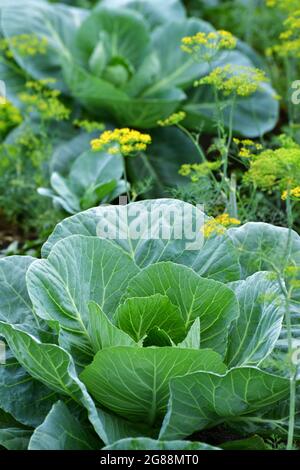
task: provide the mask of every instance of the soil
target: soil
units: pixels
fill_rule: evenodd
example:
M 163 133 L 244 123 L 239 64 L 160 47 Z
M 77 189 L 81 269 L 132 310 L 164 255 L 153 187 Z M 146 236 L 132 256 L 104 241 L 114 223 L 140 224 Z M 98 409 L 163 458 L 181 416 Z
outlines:
M 15 225 L 9 223 L 2 217 L 0 212 L 0 250 L 1 250 L 5 248 L 11 243 L 14 241 L 22 242 L 23 238 L 19 228 Z

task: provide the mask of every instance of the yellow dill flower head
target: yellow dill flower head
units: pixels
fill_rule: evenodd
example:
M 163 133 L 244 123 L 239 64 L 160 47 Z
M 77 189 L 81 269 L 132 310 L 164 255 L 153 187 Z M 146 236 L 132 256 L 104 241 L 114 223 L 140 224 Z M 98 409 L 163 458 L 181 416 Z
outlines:
M 241 222 L 237 219 L 232 217 L 227 213 L 225 213 L 220 215 L 215 218 L 216 222 L 224 227 L 227 227 L 233 225 L 240 225 Z
M 245 147 L 242 147 L 239 151 L 239 152 L 238 156 L 244 158 L 249 158 L 251 157 L 251 153 L 249 149 Z
M 192 36 L 189 36 L 182 38 L 181 45 L 181 49 L 188 54 L 193 55 L 195 59 L 199 60 L 210 61 L 221 51 L 225 49 L 235 49 L 237 42 L 237 40 L 230 32 L 222 30 L 217 31 L 213 31 L 208 33 L 203 32 L 199 32 Z
M 272 8 L 276 7 L 282 10 L 287 11 L 295 11 L 298 7 L 299 9 L 299 1 L 297 0 L 266 0 L 266 6 Z
M 91 148 L 96 151 L 105 150 L 113 154 L 120 152 L 124 156 L 135 156 L 138 152 L 146 150 L 148 145 L 151 144 L 151 136 L 132 129 L 127 128 L 115 129 L 113 131 L 109 130 L 103 132 L 98 139 L 91 140 Z M 117 149 L 117 152 L 114 150 Z
M 184 176 L 188 176 L 190 175 L 192 171 L 191 166 L 190 164 L 184 164 L 179 168 L 181 169 L 177 172 L 181 175 Z
M 22 116 L 18 108 L 17 108 L 11 103 L 5 99 L 5 101 L 0 106 L 0 136 L 4 135 L 10 130 L 14 127 L 18 126 L 23 121 Z
M 270 56 L 274 53 L 282 57 L 300 57 L 300 16 L 299 1 L 296 9 L 291 9 L 289 15 L 284 23 L 285 30 L 280 34 L 279 39 L 280 42 L 266 51 L 266 54 Z
M 278 189 L 283 191 L 282 196 L 284 199 L 287 195 L 287 188 L 291 187 L 295 188 L 300 186 L 300 146 L 294 142 L 294 147 L 287 139 L 287 145 L 274 150 L 270 149 L 264 150 L 258 154 L 253 156 L 250 163 L 250 167 L 244 178 L 245 182 L 251 183 L 264 190 L 273 190 Z
M 263 82 L 269 81 L 264 72 L 256 68 L 245 66 L 234 66 L 227 64 L 226 66 L 215 68 L 210 74 L 195 82 L 194 86 L 209 85 L 213 86 L 227 96 L 233 94 L 246 97 L 251 95 L 258 90 Z
M 13 51 L 24 57 L 29 56 L 33 56 L 39 54 L 45 54 L 47 51 L 47 39 L 44 37 L 40 38 L 33 34 L 20 34 L 8 38 L 4 38 L 0 40 L 0 50 L 4 51 L 5 55 L 9 58 L 13 57 Z
M 191 182 L 195 183 L 199 181 L 201 177 L 202 178 L 208 175 L 213 171 L 219 169 L 223 162 L 219 161 L 215 161 L 211 162 L 207 161 L 202 163 L 187 164 L 183 164 L 180 169 L 178 173 L 183 176 L 190 176 L 190 178 Z
M 245 139 L 241 140 L 233 137 L 233 141 L 239 149 L 239 151 L 238 156 L 244 158 L 251 158 L 258 150 L 262 150 L 263 146 L 259 143 L 257 143 L 250 139 Z
M 156 123 L 160 126 L 163 127 L 172 126 L 178 124 L 185 119 L 186 115 L 186 113 L 182 111 L 178 111 L 180 112 L 174 113 L 164 120 L 160 120 Z
M 73 125 L 82 129 L 83 129 L 89 133 L 90 133 L 97 130 L 101 131 L 105 129 L 105 125 L 101 122 L 96 121 L 82 120 L 77 119 L 73 121 Z
M 297 186 L 289 191 L 289 196 L 290 194 L 291 199 L 298 200 L 300 199 L 300 186 Z M 282 197 L 281 195 L 282 200 L 286 200 L 288 196 L 288 192 L 286 189 L 284 192 L 283 190 Z
M 47 88 L 47 86 L 56 82 L 57 81 L 52 78 L 35 81 L 28 81 L 25 85 L 29 92 L 23 92 L 18 95 L 20 100 L 26 105 L 26 109 L 28 113 L 37 113 L 45 120 L 52 120 L 61 121 L 69 118 L 71 112 L 59 99 L 60 91 Z
M 225 233 L 227 227 L 240 225 L 241 224 L 240 220 L 230 216 L 227 212 L 216 217 L 215 219 L 211 219 L 207 221 L 202 229 L 205 238 L 207 238 L 213 235 L 221 235 Z

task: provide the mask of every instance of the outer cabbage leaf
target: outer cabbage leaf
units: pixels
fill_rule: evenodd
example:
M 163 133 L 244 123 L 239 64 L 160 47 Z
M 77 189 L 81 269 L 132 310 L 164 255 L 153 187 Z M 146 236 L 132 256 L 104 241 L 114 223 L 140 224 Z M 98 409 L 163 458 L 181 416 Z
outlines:
M 233 322 L 228 339 L 228 345 L 226 361 L 230 367 L 240 365 L 257 365 L 271 353 L 281 332 L 282 324 L 285 312 L 284 303 L 284 299 L 277 281 L 270 280 L 269 272 L 259 272 L 247 278 L 245 281 L 240 281 L 230 284 L 238 299 L 240 307 L 240 316 Z
M 170 199 L 158 199 L 132 203 L 127 206 L 115 206 L 94 208 L 64 220 L 58 224 L 42 249 L 42 256 L 47 256 L 56 242 L 71 235 L 78 234 L 93 236 L 97 235 L 103 238 L 109 238 L 112 242 L 121 246 L 126 252 L 130 254 L 138 266 L 144 267 L 159 261 L 172 261 L 192 267 L 197 272 L 202 276 L 225 282 L 234 281 L 240 279 L 240 268 L 237 253 L 228 235 L 211 237 L 204 241 L 202 230 L 203 224 L 206 220 L 202 210 L 180 200 Z
M 105 447 L 101 450 L 112 450 L 116 451 L 125 450 L 172 450 L 170 451 L 179 450 L 221 450 L 220 448 L 212 446 L 208 444 L 200 442 L 194 441 L 162 441 L 141 437 L 139 438 L 130 438 L 121 440 L 116 442 L 111 445 Z
M 118 415 L 134 422 L 147 423 L 150 427 L 158 423 L 162 418 L 166 410 L 169 394 L 169 382 L 172 377 L 180 376 L 196 370 L 208 370 L 223 373 L 226 369 L 219 355 L 211 350 L 182 349 L 169 347 L 158 348 L 154 347 L 144 348 L 119 347 L 100 350 L 96 355 L 92 363 L 85 368 L 80 377 L 94 398 L 101 404 Z
M 278 402 L 289 395 L 289 380 L 281 377 L 270 374 L 253 367 L 232 368 L 224 376 L 208 372 L 198 372 L 171 380 L 170 389 L 170 399 L 168 409 L 160 434 L 160 439 L 178 439 L 182 438 L 207 427 L 212 427 L 223 422 L 232 420 Z
M 61 344 L 73 353 L 77 362 L 84 363 L 93 356 L 92 341 L 88 332 L 89 314 L 88 303 L 95 300 L 108 317 L 112 318 L 130 278 L 136 274 L 139 270 L 128 254 L 109 241 L 93 237 L 87 237 L 76 235 L 65 239 L 57 243 L 46 260 L 36 260 L 28 272 L 27 279 L 29 294 L 37 314 L 45 320 L 58 322 L 62 333 Z

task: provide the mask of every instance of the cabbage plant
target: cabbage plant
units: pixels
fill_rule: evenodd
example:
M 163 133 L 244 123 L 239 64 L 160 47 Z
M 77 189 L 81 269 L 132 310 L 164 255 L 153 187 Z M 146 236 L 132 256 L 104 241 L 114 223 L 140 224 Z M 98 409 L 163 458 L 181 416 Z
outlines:
M 104 152 L 86 151 L 77 157 L 70 167 L 68 174 L 64 176 L 59 173 L 54 171 L 51 176 L 50 181 L 52 189 L 44 188 L 39 188 L 38 192 L 42 195 L 51 198 L 55 207 L 59 207 L 71 215 L 94 206 L 100 203 L 108 203 L 112 201 L 122 194 L 126 192 L 126 182 L 122 179 L 123 171 L 123 163 L 121 155 L 110 155 Z
M 284 306 L 279 286 L 267 265 L 259 261 L 268 253 L 279 262 L 275 247 L 284 242 L 287 230 L 263 224 L 250 224 L 222 233 L 218 231 L 204 240 L 202 233 L 208 219 L 199 209 L 177 200 L 164 199 L 133 203 L 127 206 L 100 206 L 75 215 L 61 222 L 43 247 L 41 260 L 26 256 L 14 256 L 0 260 L 0 334 L 6 347 L 6 362 L 0 365 L 0 444 L 7 449 L 169 449 L 211 449 L 210 445 L 190 439 L 194 433 L 223 423 L 249 436 L 256 432 L 284 435 L 288 421 L 289 379 L 279 372 L 273 373 L 263 364 L 277 350 L 283 328 Z M 182 237 L 178 236 L 178 219 L 165 217 L 169 210 L 190 215 Z M 299 265 L 299 236 L 293 233 L 293 248 L 290 255 L 292 263 Z M 257 257 L 254 261 L 248 254 L 249 247 Z M 300 434 L 299 425 L 296 421 L 296 436 Z M 151 225 L 152 239 L 146 230 Z
M 202 127 L 212 130 L 214 98 L 208 90 L 193 91 L 193 82 L 208 74 L 210 69 L 206 62 L 197 62 L 180 49 L 181 38 L 200 32 L 214 31 L 213 25 L 196 18 L 187 18 L 182 2 L 178 0 L 164 2 L 120 0 L 102 1 L 91 11 L 37 0 L 21 0 L 17 6 L 6 0 L 0 2 L 2 35 L 7 39 L 22 34 L 34 35 L 47 41 L 47 52 L 41 56 L 23 57 L 16 47 L 11 46 L 11 52 L 18 65 L 30 76 L 36 79 L 54 77 L 57 81 L 55 86 L 71 96 L 91 113 L 106 119 L 110 116 L 118 125 L 142 128 L 157 128 L 157 122 L 166 118 L 178 109 L 184 109 L 187 115 L 185 125 L 191 128 Z M 231 100 L 221 102 L 226 123 L 232 125 L 235 132 L 248 136 L 258 136 L 272 129 L 276 123 L 278 115 L 278 103 L 274 98 L 275 93 L 270 84 L 262 83 L 260 89 L 253 95 L 247 98 L 237 97 L 235 101 L 235 111 L 232 123 L 230 115 Z M 261 61 L 250 48 L 239 42 L 236 50 L 221 54 L 210 67 L 227 64 L 247 66 L 261 66 Z M 7 78 L 9 98 L 15 100 L 16 91 L 20 86 L 20 76 L 14 77 L 10 67 L 1 64 L 3 79 Z

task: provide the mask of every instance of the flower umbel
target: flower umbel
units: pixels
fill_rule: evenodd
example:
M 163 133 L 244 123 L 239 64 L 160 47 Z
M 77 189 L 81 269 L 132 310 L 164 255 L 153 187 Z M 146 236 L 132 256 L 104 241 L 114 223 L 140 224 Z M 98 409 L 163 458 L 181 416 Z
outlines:
M 2 136 L 6 134 L 9 130 L 18 125 L 22 122 L 22 116 L 19 110 L 12 104 L 8 101 L 5 101 L 4 103 L 0 105 L 0 136 Z
M 289 191 L 289 196 L 290 194 L 291 199 L 298 200 L 300 200 L 300 186 L 297 186 Z M 283 190 L 282 197 L 281 195 L 282 200 L 286 200 L 288 196 L 288 192 L 286 189 L 284 192 Z
M 259 70 L 259 69 L 247 66 L 233 66 L 229 64 L 222 67 L 215 68 L 210 74 L 195 82 L 194 86 L 208 85 L 212 85 L 226 96 L 233 94 L 246 97 L 253 94 L 260 88 L 262 83 L 268 81 L 268 79 L 263 71 Z
M 151 145 L 151 136 L 132 129 L 126 128 L 122 128 L 120 129 L 115 129 L 112 131 L 109 130 L 102 133 L 99 138 L 95 139 L 91 141 L 91 145 L 92 149 L 96 151 L 103 150 L 107 150 L 108 153 L 115 154 L 121 152 L 123 156 L 135 156 L 138 152 L 145 151 L 150 143 Z
M 203 231 L 204 236 L 207 238 L 215 234 L 217 235 L 221 235 L 225 233 L 227 227 L 233 226 L 240 225 L 241 221 L 231 216 L 227 213 L 225 213 L 220 215 L 213 219 L 210 219 L 204 224 Z
M 37 81 L 30 81 L 25 84 L 29 92 L 24 92 L 18 95 L 20 99 L 27 107 L 27 112 L 37 112 L 45 120 L 52 120 L 60 121 L 68 118 L 70 114 L 70 110 L 58 99 L 61 94 L 61 91 L 47 88 L 48 85 L 55 83 L 56 80 L 51 78 Z
M 182 42 L 181 49 L 185 52 L 192 55 L 197 59 L 204 60 L 210 62 L 221 50 L 228 49 L 233 49 L 236 47 L 237 41 L 236 39 L 230 32 L 222 30 L 217 31 L 212 31 L 208 33 L 203 32 L 199 32 L 193 36 L 189 36 L 182 38 Z
M 0 40 L 0 50 L 5 52 L 6 57 L 11 58 L 13 57 L 13 49 L 20 55 L 24 57 L 27 56 L 33 56 L 39 54 L 45 54 L 47 51 L 47 38 L 40 38 L 33 34 L 21 34 L 7 38 L 5 38 Z
M 250 158 L 254 155 L 252 154 L 255 153 L 259 150 L 263 150 L 263 146 L 259 143 L 257 143 L 249 139 L 245 139 L 241 140 L 236 138 L 233 138 L 233 142 L 235 143 L 239 150 L 238 156 L 242 158 Z
M 295 188 L 300 185 L 300 145 L 288 138 L 281 136 L 279 140 L 283 146 L 275 150 L 271 149 L 264 150 L 256 155 L 252 155 L 250 162 L 250 168 L 245 175 L 244 180 L 254 184 L 263 190 L 270 190 L 279 189 L 284 192 L 283 195 L 287 194 L 288 188 Z
M 172 126 L 178 124 L 185 119 L 186 115 L 186 113 L 182 111 L 178 111 L 180 112 L 174 113 L 164 120 L 160 120 L 158 121 L 158 125 L 162 127 Z
M 191 181 L 191 182 L 195 183 L 197 182 L 202 178 L 208 175 L 213 171 L 219 169 L 222 164 L 222 162 L 221 161 L 217 161 L 211 162 L 207 161 L 202 163 L 188 164 L 183 164 L 180 169 L 178 173 L 183 176 L 189 176 Z

